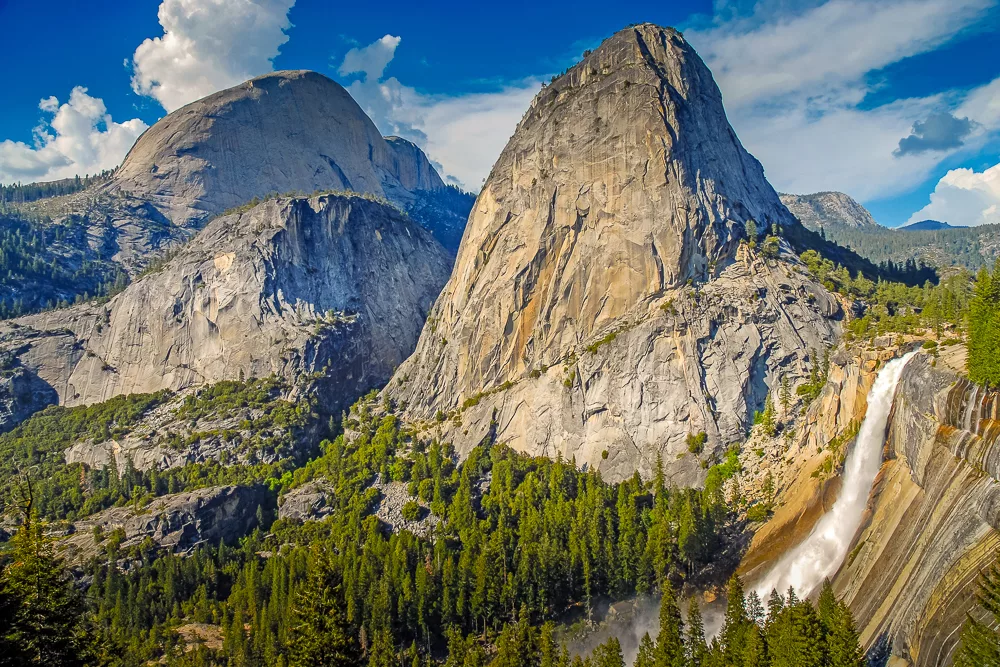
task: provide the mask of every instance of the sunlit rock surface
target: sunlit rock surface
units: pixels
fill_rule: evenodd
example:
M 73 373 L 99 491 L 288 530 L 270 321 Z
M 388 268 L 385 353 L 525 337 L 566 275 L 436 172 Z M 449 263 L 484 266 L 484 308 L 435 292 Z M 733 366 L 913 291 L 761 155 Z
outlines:
M 366 390 L 381 386 L 414 347 L 427 312 L 445 280 L 450 263 L 446 252 L 426 231 L 389 206 L 358 196 L 325 195 L 311 198 L 278 198 L 215 220 L 159 270 L 141 278 L 105 304 L 88 304 L 28 317 L 0 325 L 0 349 L 11 352 L 17 363 L 53 389 L 63 405 L 90 404 L 121 394 L 183 389 L 224 380 L 279 375 L 294 383 L 320 370 L 320 406 L 336 414 Z
M 617 33 L 538 95 L 494 167 L 473 209 L 452 276 L 430 315 L 414 355 L 397 371 L 387 393 L 405 406 L 408 420 L 427 421 L 463 454 L 488 435 L 527 453 L 571 457 L 616 479 L 637 471 L 651 476 L 660 455 L 670 480 L 678 484 L 698 483 L 705 473 L 699 458 L 687 454 L 686 435 L 706 431 L 709 444 L 707 455 L 739 440 L 780 372 L 794 382 L 806 373 L 808 352 L 833 342 L 839 332 L 840 304 L 792 263 L 763 261 L 754 253 L 737 253 L 749 219 L 757 221 L 761 230 L 797 224 L 766 180 L 760 164 L 744 150 L 727 121 L 719 91 L 707 67 L 677 31 L 644 24 Z

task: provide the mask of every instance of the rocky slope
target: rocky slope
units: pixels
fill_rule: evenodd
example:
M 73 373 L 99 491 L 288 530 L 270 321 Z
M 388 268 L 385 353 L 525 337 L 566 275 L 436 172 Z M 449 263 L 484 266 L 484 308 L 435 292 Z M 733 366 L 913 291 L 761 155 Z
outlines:
M 109 540 L 115 540 L 123 549 L 139 545 L 148 538 L 156 547 L 178 554 L 189 554 L 200 546 L 234 542 L 248 533 L 258 524 L 257 515 L 259 509 L 267 510 L 273 499 L 264 487 L 227 486 L 201 489 L 194 491 L 162 496 L 141 507 L 117 507 L 106 510 L 74 524 L 72 534 L 59 544 L 69 558 L 79 562 L 99 554 Z
M 866 208 L 848 195 L 838 192 L 821 192 L 807 195 L 781 194 L 779 199 L 799 221 L 808 228 L 815 231 L 832 226 L 843 226 L 863 230 L 873 230 L 881 228 Z
M 75 405 L 101 401 L 115 395 L 181 389 L 228 379 L 281 376 L 294 383 L 315 373 L 322 408 L 336 413 L 364 391 L 382 385 L 413 348 L 426 314 L 446 277 L 450 262 L 446 251 L 425 231 L 391 206 L 359 196 L 324 195 L 307 198 L 278 198 L 215 219 L 162 268 L 138 280 L 106 304 L 92 303 L 24 318 L 0 325 L 0 348 L 12 355 L 12 365 L 38 377 L 58 394 L 60 404 Z
M 393 378 L 388 394 L 406 404 L 409 419 L 431 423 L 463 453 L 488 435 L 529 453 L 571 456 L 616 478 L 638 469 L 649 476 L 659 454 L 676 483 L 698 482 L 703 464 L 686 450 L 687 434 L 707 431 L 710 453 L 742 438 L 750 419 L 781 371 L 794 381 L 805 373 L 809 348 L 823 349 L 838 333 L 839 304 L 789 261 L 766 261 L 740 245 L 749 219 L 765 229 L 798 225 L 763 176 L 761 165 L 743 149 L 725 117 L 721 96 L 707 67 L 677 31 L 644 24 L 617 33 L 538 95 L 497 162 L 473 209 L 452 276 L 434 307 L 415 352 Z
M 280 71 L 261 76 L 192 103 L 165 116 L 142 135 L 110 180 L 71 195 L 32 203 L 30 211 L 60 219 L 71 216 L 86 220 L 92 230 L 92 242 L 112 249 L 114 259 L 134 272 L 148 262 L 150 253 L 191 237 L 211 217 L 270 193 L 310 193 L 323 190 L 351 191 L 379 196 L 405 210 L 414 209 L 420 223 L 434 232 L 440 222 L 444 239 L 453 244 L 454 227 L 463 225 L 468 209 L 461 201 L 457 208 L 438 207 L 422 218 L 426 200 L 445 190 L 445 185 L 420 149 L 399 137 L 382 138 L 376 127 L 343 87 L 315 71 Z

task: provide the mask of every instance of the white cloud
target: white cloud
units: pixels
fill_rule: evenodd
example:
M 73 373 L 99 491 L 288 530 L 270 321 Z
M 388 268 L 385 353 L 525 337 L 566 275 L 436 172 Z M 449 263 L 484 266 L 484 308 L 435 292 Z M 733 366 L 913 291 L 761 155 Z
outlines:
M 754 110 L 739 117 L 736 125 L 746 146 L 764 165 L 769 180 L 779 191 L 799 193 L 833 190 L 846 192 L 861 200 L 871 199 L 906 190 L 925 179 L 940 159 L 940 155 L 928 153 L 898 157 L 893 156 L 900 138 L 910 131 L 912 119 L 924 116 L 940 102 L 937 98 L 898 101 L 870 111 L 847 107 L 828 110 L 820 116 L 811 116 L 809 109 L 803 106 L 792 107 L 776 112 L 772 110 Z
M 771 183 L 779 190 L 798 193 L 837 189 L 866 200 L 906 192 L 927 179 L 936 165 L 957 151 L 978 149 L 987 133 L 1000 126 L 1000 108 L 989 108 L 984 88 L 968 94 L 950 92 L 919 99 L 902 99 L 871 109 L 860 108 L 860 102 L 879 85 L 869 79 L 871 74 L 905 57 L 935 49 L 980 19 L 997 0 L 889 0 L 876 3 L 859 0 L 833 0 L 791 12 L 785 3 L 760 3 L 752 15 L 718 18 L 711 27 L 684 31 L 686 36 L 710 65 L 723 93 L 730 119 L 747 149 L 762 161 Z M 935 113 L 952 113 L 979 123 L 960 148 L 893 157 L 901 139 L 910 135 L 914 124 Z
M 395 134 L 415 142 L 442 171 L 445 178 L 477 192 L 541 85 L 541 79 L 530 79 L 508 85 L 496 92 L 467 94 L 455 96 L 423 94 L 403 84 L 394 77 L 383 78 L 384 70 L 392 59 L 401 40 L 397 37 L 387 35 L 368 46 L 349 50 L 338 70 L 342 75 L 358 73 L 364 75 L 348 86 L 349 91 L 385 135 Z
M 801 13 L 782 12 L 769 16 L 755 15 L 749 18 L 731 20 L 705 31 L 686 31 L 685 35 L 711 67 L 731 109 L 754 102 L 774 103 L 776 97 L 788 94 L 816 95 L 827 102 L 834 93 L 848 93 L 848 100 L 856 101 L 857 83 L 868 72 L 879 69 L 906 57 L 931 50 L 951 38 L 956 32 L 972 23 L 994 4 L 994 0 L 882 0 L 877 3 L 864 0 L 831 0 Z
M 67 103 L 61 105 L 54 96 L 40 100 L 39 107 L 43 113 L 53 115 L 36 128 L 33 145 L 7 140 L 0 142 L 0 182 L 9 183 L 51 180 L 93 173 L 118 166 L 139 135 L 148 127 L 140 119 L 133 119 L 120 123 L 114 122 L 101 99 L 88 95 L 85 87 L 74 87 Z
M 339 69 L 339 74 L 343 76 L 360 72 L 365 74 L 366 79 L 377 80 L 381 79 L 385 69 L 393 58 L 397 47 L 401 41 L 400 37 L 387 34 L 380 39 L 363 48 L 353 48 L 347 52 Z
M 272 70 L 272 60 L 289 37 L 284 32 L 291 26 L 287 15 L 295 0 L 163 0 L 159 7 L 158 18 L 164 32 L 163 36 L 144 40 L 134 52 L 132 86 L 136 93 L 153 97 L 169 112 L 202 97 Z
M 960 115 L 966 115 L 976 120 L 985 127 L 992 128 L 1000 128 L 1000 77 L 988 84 L 973 90 L 966 96 L 956 113 Z
M 927 219 L 940 220 L 954 225 L 975 226 L 985 224 L 1000 224 L 1000 163 L 981 172 L 966 168 L 950 170 L 941 178 L 930 197 L 930 203 L 910 217 L 906 224 Z

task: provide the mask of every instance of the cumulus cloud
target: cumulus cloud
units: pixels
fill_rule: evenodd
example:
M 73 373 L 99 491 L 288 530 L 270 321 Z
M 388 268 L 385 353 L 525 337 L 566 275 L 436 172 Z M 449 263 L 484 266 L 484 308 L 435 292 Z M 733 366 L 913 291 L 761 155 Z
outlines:
M 900 149 L 900 137 L 907 137 L 922 123 L 925 143 L 945 144 L 930 117 L 947 113 L 970 119 L 970 130 L 960 139 L 970 146 L 990 129 L 1000 126 L 1000 107 L 992 110 L 983 91 L 949 92 L 918 99 L 900 100 L 871 109 L 860 104 L 875 87 L 869 75 L 903 58 L 932 50 L 974 24 L 997 0 L 888 0 L 876 3 L 859 0 L 832 0 L 794 9 L 786 2 L 761 2 L 742 14 L 723 3 L 711 24 L 684 31 L 712 69 L 722 90 L 730 120 L 747 149 L 762 161 L 770 181 L 782 192 L 804 192 L 837 189 L 867 200 L 908 191 L 927 178 L 942 159 L 961 149 L 961 145 L 922 151 Z M 984 98 L 974 105 L 966 104 L 976 96 Z
M 966 168 L 950 170 L 939 181 L 930 197 L 930 203 L 912 215 L 906 224 L 927 219 L 932 219 L 947 222 L 954 225 L 973 226 L 988 224 L 1000 224 L 1000 163 L 981 172 Z
M 932 113 L 926 120 L 914 123 L 911 134 L 900 140 L 894 155 L 898 157 L 908 154 L 918 154 L 928 151 L 943 151 L 961 147 L 965 139 L 972 131 L 976 124 L 967 117 L 959 118 L 947 112 Z
M 289 37 L 284 32 L 291 26 L 287 15 L 295 0 L 163 0 L 159 7 L 158 20 L 163 29 L 163 36 L 143 40 L 132 57 L 133 70 L 132 87 L 136 93 L 153 97 L 169 112 L 202 97 L 272 70 L 272 60 Z
M 347 52 L 339 69 L 339 74 L 343 76 L 358 73 L 363 73 L 366 79 L 378 80 L 382 78 L 384 71 L 394 56 L 396 48 L 401 41 L 400 37 L 387 34 L 380 39 L 363 48 L 352 48 Z
M 338 69 L 341 75 L 360 74 L 347 88 L 384 134 L 401 136 L 419 145 L 448 181 L 477 192 L 541 85 L 541 79 L 529 79 L 507 85 L 494 92 L 466 94 L 455 96 L 425 94 L 403 84 L 394 77 L 385 78 L 384 73 L 401 41 L 399 37 L 387 35 L 368 46 L 350 49 Z
M 108 113 L 103 100 L 90 96 L 84 87 L 75 87 L 71 92 L 69 101 L 61 105 L 54 95 L 40 101 L 39 108 L 46 116 L 35 130 L 33 144 L 8 140 L 0 142 L 0 182 L 7 183 L 51 180 L 93 173 L 118 166 L 139 135 L 148 127 L 140 119 L 133 119 L 117 124 Z

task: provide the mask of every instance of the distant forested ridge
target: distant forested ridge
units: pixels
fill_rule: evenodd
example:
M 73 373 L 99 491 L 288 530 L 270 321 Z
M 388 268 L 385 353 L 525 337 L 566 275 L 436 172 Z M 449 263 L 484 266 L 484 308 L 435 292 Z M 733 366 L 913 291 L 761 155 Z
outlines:
M 79 176 L 48 182 L 40 182 L 25 184 L 0 185 L 0 204 L 6 203 L 17 204 L 31 202 L 41 199 L 75 193 L 95 184 L 107 181 L 113 176 L 115 170 L 106 170 L 94 175 Z
M 823 231 L 825 238 L 858 253 L 876 264 L 893 263 L 897 265 L 913 262 L 931 265 L 942 269 L 954 265 L 975 271 L 982 267 L 991 265 L 1000 255 L 1000 225 L 985 225 L 978 227 L 957 227 L 935 230 L 897 230 L 885 228 L 856 229 L 842 226 L 826 226 Z

